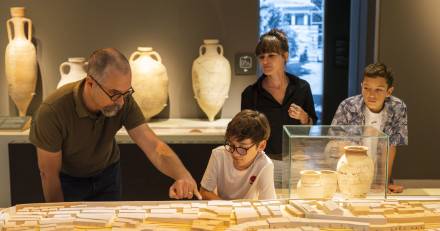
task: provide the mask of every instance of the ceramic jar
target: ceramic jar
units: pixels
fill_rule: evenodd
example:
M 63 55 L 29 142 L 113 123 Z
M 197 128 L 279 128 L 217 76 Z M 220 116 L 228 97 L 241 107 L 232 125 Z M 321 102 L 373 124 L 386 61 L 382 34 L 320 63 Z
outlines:
M 321 174 L 319 171 L 311 170 L 302 170 L 300 173 L 301 177 L 297 184 L 297 194 L 299 198 L 304 199 L 317 199 L 322 198 L 322 193 Z
M 365 197 L 370 190 L 374 175 L 374 163 L 371 157 L 367 156 L 368 148 L 364 146 L 347 146 L 344 148 L 345 154 L 338 160 L 337 167 L 337 175 L 339 188 L 341 193 L 345 196 L 349 198 L 361 198 Z
M 5 57 L 5 71 L 8 84 L 8 89 L 9 95 L 18 108 L 19 116 L 25 116 L 30 103 L 35 94 L 35 90 L 37 78 L 37 71 L 36 50 L 31 41 L 32 37 L 32 21 L 29 19 L 24 17 L 25 13 L 24 7 L 12 7 L 10 10 L 12 18 L 7 21 L 7 30 L 9 42 L 6 48 Z
M 150 47 L 140 47 L 130 56 L 129 60 L 132 72 L 132 85 L 136 92 L 133 96 L 136 101 L 139 105 L 146 119 L 149 119 L 162 111 L 167 106 L 168 94 L 168 79 L 166 67 L 162 64 L 162 60 L 160 55 Z
M 59 68 L 59 69 L 61 76 L 60 80 L 57 86 L 57 88 L 59 88 L 64 85 L 70 83 L 78 81 L 86 77 L 86 65 L 85 58 L 81 57 L 70 57 L 72 58 L 68 58 L 68 61 L 61 64 Z
M 203 41 L 205 43 L 199 47 L 199 57 L 193 62 L 192 71 L 192 81 L 195 98 L 200 107 L 207 116 L 209 121 L 213 121 L 215 117 L 222 107 L 228 95 L 231 81 L 231 68 L 228 60 L 223 55 L 223 47 L 219 44 L 219 40 L 213 39 L 208 39 Z
M 337 175 L 336 171 L 328 170 L 320 170 L 321 176 L 322 193 L 322 197 L 326 199 L 330 199 L 333 197 L 337 190 L 338 185 L 337 182 Z

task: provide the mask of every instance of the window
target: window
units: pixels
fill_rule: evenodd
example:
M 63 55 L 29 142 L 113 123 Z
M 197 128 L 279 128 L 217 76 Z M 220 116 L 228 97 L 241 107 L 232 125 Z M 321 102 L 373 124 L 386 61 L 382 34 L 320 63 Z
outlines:
M 305 24 L 304 19 L 305 15 L 303 14 L 296 14 L 295 17 L 295 25 L 303 25 Z

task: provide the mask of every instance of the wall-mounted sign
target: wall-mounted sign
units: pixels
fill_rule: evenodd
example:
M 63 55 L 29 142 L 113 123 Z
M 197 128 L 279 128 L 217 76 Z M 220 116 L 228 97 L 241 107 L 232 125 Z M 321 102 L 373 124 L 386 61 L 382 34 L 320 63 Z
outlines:
M 238 75 L 255 75 L 256 71 L 256 64 L 257 66 L 255 55 L 252 53 L 237 53 L 235 56 L 235 60 L 234 64 L 235 74 Z

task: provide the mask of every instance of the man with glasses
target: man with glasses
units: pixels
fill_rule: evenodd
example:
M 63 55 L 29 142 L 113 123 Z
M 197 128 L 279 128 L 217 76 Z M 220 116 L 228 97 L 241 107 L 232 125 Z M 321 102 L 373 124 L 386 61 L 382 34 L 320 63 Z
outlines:
M 367 66 L 364 71 L 364 77 L 362 83 L 362 94 L 348 98 L 341 102 L 333 118 L 332 125 L 369 125 L 374 127 L 388 135 L 390 144 L 389 151 L 388 169 L 389 191 L 398 193 L 403 191 L 403 187 L 399 185 L 394 184 L 391 179 L 392 168 L 396 152 L 396 145 L 408 145 L 407 108 L 404 102 L 400 99 L 391 95 L 394 89 L 393 84 L 394 79 L 391 70 L 381 63 L 375 63 Z
M 241 199 L 258 199 L 263 200 L 276 198 L 274 183 L 274 166 L 272 161 L 264 152 L 270 133 L 270 126 L 268 121 L 264 114 L 250 110 L 243 110 L 234 117 L 228 124 L 225 137 L 226 141 L 224 146 L 221 146 L 213 150 L 203 177 L 201 183 L 201 192 L 203 199 L 207 200 L 220 199 L 226 200 Z
M 38 161 L 45 200 L 49 202 L 64 201 L 104 201 L 119 200 L 121 196 L 121 179 L 119 166 L 120 152 L 115 140 L 116 133 L 123 125 L 133 140 L 140 148 L 154 165 L 163 173 L 176 180 L 170 188 L 170 197 L 179 199 L 196 197 L 201 198 L 198 192 L 196 183 L 177 156 L 164 142 L 160 140 L 148 126 L 139 107 L 131 95 L 135 92 L 131 85 L 131 72 L 129 63 L 125 56 L 114 48 L 96 50 L 89 58 L 88 63 L 87 77 L 81 81 L 69 84 L 62 87 L 45 99 L 33 118 L 29 139 L 37 148 Z

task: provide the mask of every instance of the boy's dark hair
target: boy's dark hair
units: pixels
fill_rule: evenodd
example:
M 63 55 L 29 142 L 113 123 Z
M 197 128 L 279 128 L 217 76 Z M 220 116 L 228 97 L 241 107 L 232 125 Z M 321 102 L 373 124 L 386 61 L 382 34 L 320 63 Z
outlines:
M 366 77 L 375 78 L 380 77 L 385 79 L 388 85 L 388 88 L 393 86 L 393 83 L 394 79 L 393 74 L 391 68 L 387 68 L 385 64 L 381 63 L 376 63 L 372 64 L 369 64 L 364 70 L 364 78 Z
M 264 140 L 268 139 L 270 135 L 270 126 L 268 121 L 265 115 L 257 111 L 250 110 L 246 109 L 238 113 L 228 124 L 226 131 L 225 137 L 226 141 L 230 141 L 233 139 L 239 142 L 247 139 L 251 139 L 255 143 L 259 143 Z
M 270 31 L 266 33 L 261 36 L 255 50 L 256 56 L 259 56 L 260 54 L 267 53 L 276 52 L 274 53 L 282 54 L 289 51 L 289 49 L 288 40 L 286 35 L 282 30 L 276 29 L 271 29 Z

